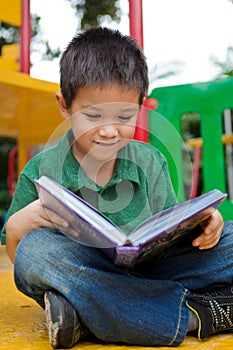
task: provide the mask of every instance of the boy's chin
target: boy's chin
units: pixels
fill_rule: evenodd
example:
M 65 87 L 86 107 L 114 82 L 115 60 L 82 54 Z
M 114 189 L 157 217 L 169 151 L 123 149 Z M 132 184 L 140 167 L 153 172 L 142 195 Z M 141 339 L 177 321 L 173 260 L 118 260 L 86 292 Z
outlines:
M 109 152 L 94 151 L 96 152 L 92 152 L 90 156 L 89 154 L 90 158 L 91 158 L 97 161 L 104 162 L 114 159 L 118 158 L 117 157 L 117 151 L 111 152 L 107 151 Z

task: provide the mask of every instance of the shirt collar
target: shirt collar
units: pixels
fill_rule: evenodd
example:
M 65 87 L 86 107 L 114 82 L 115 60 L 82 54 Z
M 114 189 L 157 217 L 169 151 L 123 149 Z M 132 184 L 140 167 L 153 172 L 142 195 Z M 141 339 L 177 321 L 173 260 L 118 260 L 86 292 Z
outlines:
M 114 174 L 110 182 L 115 180 L 116 183 L 119 182 L 123 180 L 128 180 L 137 184 L 140 184 L 139 171 L 140 167 L 137 163 L 137 162 L 135 158 L 135 154 L 131 152 L 131 145 L 130 143 L 127 145 L 118 152 L 118 155 Z

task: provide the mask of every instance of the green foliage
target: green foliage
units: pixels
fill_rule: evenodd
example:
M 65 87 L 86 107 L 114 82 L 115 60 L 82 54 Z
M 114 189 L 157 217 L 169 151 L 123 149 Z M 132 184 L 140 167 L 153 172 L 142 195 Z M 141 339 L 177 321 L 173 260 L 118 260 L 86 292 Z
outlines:
M 0 22 L 0 56 L 2 51 L 2 46 L 6 45 L 7 44 L 17 43 L 19 40 L 19 28 L 15 26 L 13 26 L 3 22 Z
M 154 82 L 163 79 L 168 78 L 177 74 L 180 73 L 184 65 L 184 62 L 178 61 L 172 61 L 161 64 L 157 64 L 149 70 L 149 78 L 150 84 L 154 84 Z
M 215 66 L 219 68 L 220 71 L 216 78 L 217 79 L 221 78 L 232 77 L 233 75 L 233 46 L 229 47 L 228 46 L 226 57 L 224 61 L 220 61 L 216 56 L 211 56 L 210 60 Z
M 71 6 L 75 9 L 77 14 L 80 19 L 80 29 L 86 29 L 90 27 L 101 25 L 104 20 L 109 19 L 118 22 L 120 21 L 121 12 L 118 0 L 66 0 L 71 2 Z
M 36 15 L 32 15 L 32 19 L 31 23 L 32 29 L 31 52 L 36 51 L 42 47 L 43 49 L 42 56 L 42 60 L 48 60 L 50 61 L 60 56 L 61 52 L 60 48 L 52 49 L 48 41 L 44 41 L 42 38 L 40 23 L 41 17 L 40 17 Z
M 189 112 L 184 114 L 181 119 L 181 131 L 183 140 L 186 142 L 191 139 L 193 138 L 200 137 L 200 115 L 197 113 L 193 112 Z
M 46 41 L 45 44 L 45 50 L 42 56 L 42 59 L 51 61 L 55 58 L 59 57 L 61 53 L 61 49 L 60 48 L 52 49 L 50 46 L 48 41 Z
M 80 19 L 80 29 L 85 29 L 94 26 L 102 25 L 100 24 L 105 20 L 112 20 L 118 22 L 120 21 L 121 12 L 118 0 L 67 0 L 75 10 L 77 15 Z M 31 15 L 32 39 L 31 52 L 36 51 L 38 46 L 42 47 L 42 59 L 47 60 L 52 60 L 60 56 L 61 52 L 60 48 L 52 49 L 48 41 L 45 41 L 42 39 L 40 23 L 41 18 L 37 15 Z M 1 50 L 3 45 L 19 42 L 19 28 L 0 21 L 0 57 L 1 55 Z
M 37 15 L 33 14 L 31 16 L 31 24 L 32 34 L 32 38 L 37 37 L 35 36 L 40 35 L 41 31 L 40 24 L 41 17 Z
M 31 52 L 35 51 L 38 44 L 42 44 L 44 48 L 44 52 L 42 54 L 42 59 L 48 60 L 52 60 L 52 59 L 60 56 L 61 52 L 60 48 L 52 49 L 50 46 L 49 42 L 47 41 L 44 42 L 41 38 L 41 31 L 40 22 L 41 18 L 37 15 L 31 15 L 32 38 L 31 43 Z M 3 22 L 0 22 L 0 55 L 1 57 L 2 47 L 5 45 L 19 42 L 19 28 Z

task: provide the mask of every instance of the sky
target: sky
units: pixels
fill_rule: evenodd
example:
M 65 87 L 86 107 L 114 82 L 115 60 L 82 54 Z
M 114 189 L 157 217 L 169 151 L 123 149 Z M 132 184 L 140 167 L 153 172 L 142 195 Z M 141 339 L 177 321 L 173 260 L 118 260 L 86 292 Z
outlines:
M 210 61 L 210 57 L 214 56 L 223 62 L 226 58 L 227 48 L 233 45 L 233 0 L 143 0 L 143 27 L 144 51 L 148 64 L 150 72 L 155 71 L 155 76 L 171 70 L 175 67 L 177 70 L 176 74 L 169 78 L 156 80 L 151 72 L 151 87 L 185 84 L 212 80 L 219 71 Z M 62 51 L 75 34 L 79 27 L 79 20 L 70 5 L 69 1 L 63 0 L 31 0 L 31 13 L 41 16 L 41 27 L 43 38 L 48 41 L 53 49 L 59 47 Z M 59 82 L 59 58 L 51 62 L 42 61 L 39 47 L 37 52 L 32 53 L 31 59 L 33 64 L 31 71 L 32 77 L 55 82 Z M 119 0 L 122 12 L 122 18 L 120 24 L 106 22 L 103 25 L 118 29 L 124 34 L 129 34 L 128 0 Z

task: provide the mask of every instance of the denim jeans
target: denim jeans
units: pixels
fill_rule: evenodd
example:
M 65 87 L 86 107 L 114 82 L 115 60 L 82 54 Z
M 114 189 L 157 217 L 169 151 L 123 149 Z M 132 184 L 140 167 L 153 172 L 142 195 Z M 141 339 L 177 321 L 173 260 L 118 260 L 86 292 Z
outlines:
M 67 298 L 77 311 L 82 321 L 96 337 L 105 342 L 122 342 L 134 345 L 149 346 L 177 346 L 183 341 L 187 333 L 189 313 L 185 303 L 192 291 L 205 291 L 232 284 L 233 274 L 233 222 L 226 222 L 221 240 L 218 245 L 209 250 L 201 251 L 192 247 L 191 242 L 184 242 L 161 257 L 141 264 L 131 271 L 114 266 L 102 252 L 98 249 L 82 245 L 72 241 L 57 230 L 39 229 L 31 232 L 22 239 L 16 251 L 15 264 L 15 281 L 19 290 L 35 300 L 44 308 L 43 294 L 47 289 L 55 289 Z

